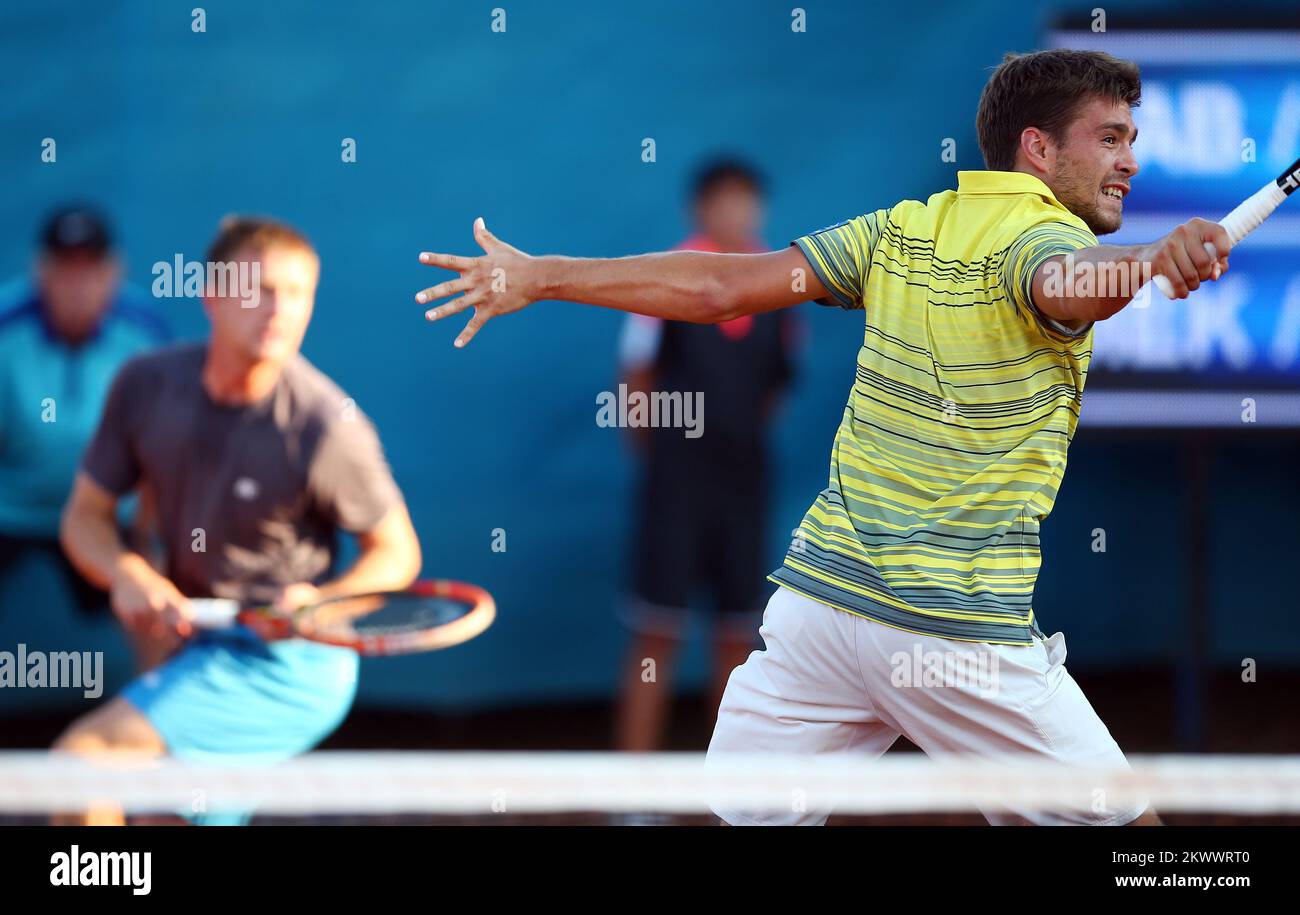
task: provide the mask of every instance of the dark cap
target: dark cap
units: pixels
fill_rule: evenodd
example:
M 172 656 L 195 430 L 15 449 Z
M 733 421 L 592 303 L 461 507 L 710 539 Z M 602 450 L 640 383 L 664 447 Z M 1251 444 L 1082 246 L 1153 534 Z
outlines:
M 40 243 L 43 250 L 51 255 L 75 251 L 100 256 L 108 252 L 112 245 L 112 238 L 106 221 L 100 213 L 90 208 L 77 206 L 64 208 L 53 213 L 46 222 L 40 236 Z

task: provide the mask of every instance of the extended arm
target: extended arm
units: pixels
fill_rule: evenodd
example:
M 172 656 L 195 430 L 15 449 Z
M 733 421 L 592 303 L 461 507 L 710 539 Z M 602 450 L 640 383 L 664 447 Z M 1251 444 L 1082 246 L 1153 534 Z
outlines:
M 743 315 L 774 310 L 828 295 L 803 253 L 796 246 L 767 254 L 720 254 L 689 251 L 666 252 L 611 259 L 530 256 L 496 239 L 478 219 L 473 232 L 485 255 L 473 258 L 422 252 L 420 262 L 458 272 L 460 276 L 419 292 L 416 299 L 421 304 L 463 293 L 460 297 L 426 312 L 429 320 L 439 320 L 473 307 L 475 313 L 455 342 L 463 347 L 491 317 L 516 311 L 539 299 L 560 299 L 668 319 L 698 323 L 715 323 Z

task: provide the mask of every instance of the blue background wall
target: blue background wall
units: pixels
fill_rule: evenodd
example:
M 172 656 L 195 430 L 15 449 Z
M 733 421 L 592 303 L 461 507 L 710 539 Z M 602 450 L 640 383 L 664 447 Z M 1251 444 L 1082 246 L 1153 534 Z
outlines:
M 502 614 L 494 628 L 470 645 L 436 655 L 366 664 L 363 702 L 456 708 L 611 693 L 625 638 L 612 618 L 624 573 L 633 467 L 618 431 L 595 426 L 595 396 L 615 383 L 616 314 L 553 302 L 490 325 L 466 352 L 452 350 L 453 325 L 426 326 L 411 295 L 435 278 L 414 259 L 424 249 L 472 253 L 471 220 L 481 214 L 498 236 L 528 251 L 618 255 L 672 246 L 687 232 L 682 187 L 700 157 L 720 149 L 746 153 L 772 176 L 768 243 L 954 183 L 956 169 L 980 168 L 973 114 L 986 73 L 1006 50 L 1033 50 L 1059 12 L 1086 16 L 1093 3 L 1055 9 L 1011 2 L 886 4 L 807 2 L 808 33 L 790 32 L 790 2 L 571 2 L 507 4 L 507 33 L 490 31 L 491 2 L 354 4 L 210 2 L 205 35 L 190 32 L 190 3 L 44 4 L 0 12 L 0 217 L 9 231 L 0 251 L 0 277 L 26 271 L 38 222 L 48 207 L 74 197 L 102 202 L 115 219 L 132 281 L 147 287 L 154 261 L 201 257 L 220 216 L 236 211 L 269 213 L 302 226 L 320 248 L 324 272 L 305 354 L 347 389 L 377 423 L 425 544 L 426 574 L 478 581 L 496 593 Z M 1046 627 L 1066 630 L 1076 668 L 1171 660 L 1187 592 L 1178 443 L 1167 434 L 1130 442 L 1081 432 L 1057 511 L 1044 530 L 1045 564 L 1035 602 Z M 1215 653 L 1226 664 L 1247 656 L 1294 663 L 1300 652 L 1294 593 L 1282 584 L 1297 553 L 1295 443 L 1244 436 L 1219 449 L 1213 463 Z M 829 445 L 850 383 L 861 318 L 806 306 L 802 375 L 776 436 L 780 475 L 771 534 L 772 560 L 825 479 Z M 87 627 L 61 606 L 45 570 L 35 569 L 0 592 L 0 647 L 110 648 L 118 682 L 130 666 L 110 622 Z M 194 300 L 158 302 L 181 337 L 201 337 L 206 327 Z M 1109 27 L 1184 10 L 1186 3 L 1110 4 Z M 5 691 L 0 709 L 63 701 L 55 691 Z M 687 679 L 700 682 L 703 651 L 685 658 Z M 57 164 L 40 162 L 42 138 L 58 140 Z M 357 139 L 357 163 L 340 162 L 342 138 Z M 1091 552 L 1093 528 L 1107 529 L 1108 552 Z M 656 139 L 657 162 L 641 162 L 642 138 Z M 956 139 L 957 163 L 940 162 L 941 142 Z M 508 551 L 491 552 L 491 529 L 506 530 Z

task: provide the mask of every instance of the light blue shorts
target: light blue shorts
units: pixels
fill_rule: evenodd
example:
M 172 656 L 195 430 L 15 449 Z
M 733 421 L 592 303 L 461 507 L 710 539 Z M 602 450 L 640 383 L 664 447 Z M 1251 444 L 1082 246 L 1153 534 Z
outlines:
M 208 632 L 198 635 L 162 666 L 131 681 L 121 694 L 147 718 L 176 758 L 241 763 L 275 762 L 308 751 L 331 733 L 344 719 L 356 694 L 359 658 L 353 650 L 299 640 L 265 642 L 247 630 L 237 629 L 218 633 Z M 246 821 L 248 812 L 225 812 L 189 817 L 210 824 Z

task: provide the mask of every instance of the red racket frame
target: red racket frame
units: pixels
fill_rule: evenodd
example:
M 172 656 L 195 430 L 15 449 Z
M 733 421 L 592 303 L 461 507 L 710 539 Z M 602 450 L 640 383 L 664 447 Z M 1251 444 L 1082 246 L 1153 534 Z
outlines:
M 376 594 L 399 593 L 448 599 L 471 605 L 469 612 L 453 621 L 430 629 L 401 633 L 365 635 L 352 638 L 320 634 L 303 623 L 311 606 L 289 615 L 273 614 L 264 609 L 242 610 L 236 620 L 249 627 L 267 640 L 298 637 L 319 643 L 351 648 L 366 656 L 389 656 L 429 651 L 453 646 L 468 641 L 485 631 L 494 620 L 496 611 L 495 601 L 485 589 L 465 582 L 438 579 L 417 581 L 407 588 L 394 592 L 372 592 Z M 315 606 L 341 600 L 365 598 L 369 593 L 332 598 Z

